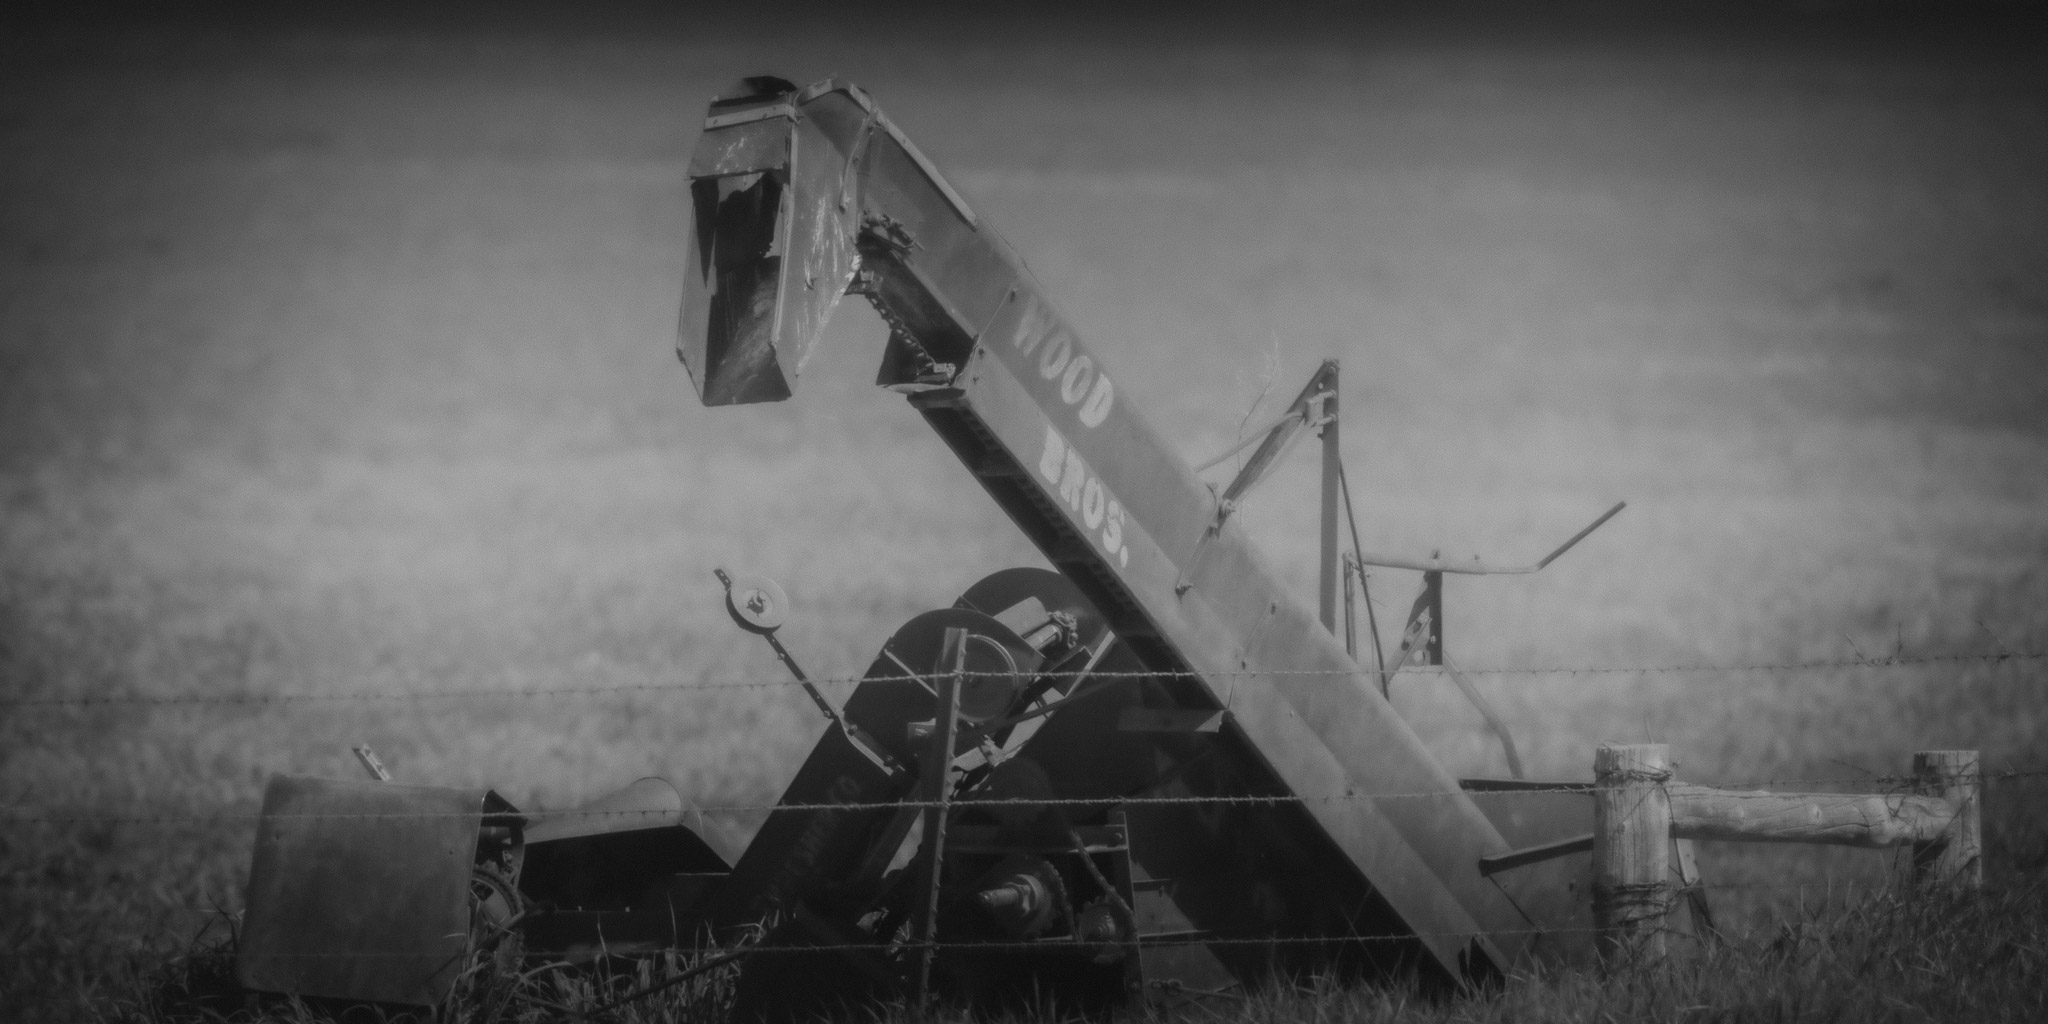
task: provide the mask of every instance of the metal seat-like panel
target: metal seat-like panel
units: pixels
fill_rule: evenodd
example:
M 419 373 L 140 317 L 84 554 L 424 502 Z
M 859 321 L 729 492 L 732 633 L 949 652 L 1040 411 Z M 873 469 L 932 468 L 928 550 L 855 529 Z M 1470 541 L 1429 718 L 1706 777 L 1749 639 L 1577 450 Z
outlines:
M 251 871 L 246 916 L 239 947 L 237 978 L 247 988 L 363 1001 L 432 1005 L 444 1000 L 460 971 L 470 940 L 470 883 L 489 790 L 478 788 L 451 788 L 278 776 L 272 779 L 266 792 Z

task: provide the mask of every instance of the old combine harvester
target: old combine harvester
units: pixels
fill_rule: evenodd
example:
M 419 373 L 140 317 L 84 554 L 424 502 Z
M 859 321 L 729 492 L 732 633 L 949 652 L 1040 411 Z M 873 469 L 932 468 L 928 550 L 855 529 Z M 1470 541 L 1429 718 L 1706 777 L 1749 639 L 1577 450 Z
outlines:
M 843 706 L 811 686 L 775 637 L 787 604 L 772 581 L 721 577 L 734 620 L 765 637 L 814 698 L 826 730 L 750 843 L 726 849 L 691 827 L 691 806 L 669 783 L 648 779 L 576 813 L 526 816 L 492 793 L 370 781 L 272 780 L 254 860 L 238 970 L 249 988 L 351 999 L 436 1003 L 480 946 L 567 958 L 683 946 L 737 969 L 736 1014 L 750 1019 L 803 1017 L 855 999 L 936 997 L 981 1006 L 1037 997 L 1084 1009 L 1199 999 L 1278 975 L 1419 976 L 1432 985 L 1475 986 L 1532 961 L 1576 959 L 1589 949 L 1591 802 L 1582 785 L 1524 781 L 1506 728 L 1455 670 L 1448 671 L 1500 734 L 1516 779 L 1459 781 L 1444 770 L 1385 699 L 1390 676 L 1407 664 L 1442 664 L 1444 574 L 1537 571 L 1616 512 L 1618 505 L 1539 563 L 1515 567 L 1358 553 L 1338 556 L 1337 364 L 1326 363 L 1282 417 L 1239 447 L 1255 447 L 1228 485 L 1209 486 L 1134 409 L 1116 374 L 1070 328 L 1017 257 L 858 87 L 752 77 L 713 101 L 689 169 L 692 213 L 678 352 L 706 405 L 783 400 L 839 297 L 865 295 L 891 330 L 876 383 L 902 394 L 1057 570 L 1005 569 L 897 630 Z M 1312 433 L 1323 441 L 1322 571 L 1315 608 L 1298 601 L 1250 544 L 1232 511 L 1296 440 Z M 1424 585 L 1391 657 L 1354 651 L 1351 595 L 1365 565 L 1418 570 Z

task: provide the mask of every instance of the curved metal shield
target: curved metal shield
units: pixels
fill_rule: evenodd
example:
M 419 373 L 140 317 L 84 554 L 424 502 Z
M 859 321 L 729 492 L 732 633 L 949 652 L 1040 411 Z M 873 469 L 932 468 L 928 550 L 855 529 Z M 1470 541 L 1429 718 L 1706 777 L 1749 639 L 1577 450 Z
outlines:
M 434 1005 L 444 1000 L 461 970 L 468 949 L 471 911 L 470 884 L 486 812 L 517 822 L 508 804 L 487 789 L 438 787 L 277 776 L 268 784 L 259 825 L 237 962 L 237 979 L 248 989 L 377 1002 Z

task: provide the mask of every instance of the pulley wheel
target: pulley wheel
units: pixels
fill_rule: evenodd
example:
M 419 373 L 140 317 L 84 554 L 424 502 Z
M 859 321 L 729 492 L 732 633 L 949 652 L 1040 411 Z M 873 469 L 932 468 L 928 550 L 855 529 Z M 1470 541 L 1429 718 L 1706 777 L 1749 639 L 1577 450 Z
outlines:
M 964 628 L 971 635 L 966 647 L 966 683 L 961 692 L 961 719 L 972 724 L 1002 715 L 1040 666 L 1038 653 L 997 619 L 969 609 L 949 608 L 924 612 L 901 625 L 866 672 L 867 677 L 848 699 L 842 714 L 888 750 L 890 755 L 905 763 L 920 763 L 928 744 L 910 741 L 906 730 L 911 723 L 934 721 L 932 676 L 950 668 L 940 663 L 947 628 Z M 972 745 L 964 734 L 959 743 Z
M 979 633 L 972 633 L 967 636 L 963 682 L 959 689 L 959 719 L 972 724 L 980 724 L 1004 714 L 1027 682 L 1019 673 L 1016 659 L 998 639 Z
M 788 600 L 782 588 L 774 581 L 766 577 L 749 575 L 736 578 L 727 592 L 727 605 L 730 615 L 741 628 L 757 634 L 771 634 L 783 624 L 787 616 Z

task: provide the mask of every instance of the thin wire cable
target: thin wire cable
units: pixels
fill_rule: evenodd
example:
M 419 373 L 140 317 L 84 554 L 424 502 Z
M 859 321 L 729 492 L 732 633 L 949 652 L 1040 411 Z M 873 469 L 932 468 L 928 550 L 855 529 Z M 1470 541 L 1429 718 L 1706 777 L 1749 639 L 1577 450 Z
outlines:
M 1899 883 L 1893 877 L 1863 879 L 1848 879 L 1838 878 L 1801 882 L 1720 882 L 1670 883 L 1673 890 L 1703 889 L 1717 891 L 1784 891 L 1821 889 L 1849 894 L 1853 890 L 1887 890 L 1897 888 Z M 147 904 L 140 909 L 155 913 L 177 913 L 197 915 L 217 915 L 233 917 L 242 912 L 219 905 L 159 904 Z
M 1139 937 L 1140 947 L 1321 945 L 1360 942 L 1403 943 L 1435 938 L 1467 940 L 1483 936 L 1533 936 L 1594 932 L 1592 927 L 1567 927 L 1554 929 L 1510 929 L 1487 931 L 1431 932 L 1388 935 L 1272 936 L 1175 936 Z M 1063 938 L 1041 940 L 905 941 L 894 943 L 826 943 L 815 945 L 757 945 L 743 947 L 750 955 L 764 953 L 883 952 L 927 949 L 1036 950 L 1067 948 L 1093 950 L 1114 944 Z M 414 952 L 377 950 L 264 954 L 268 958 L 289 959 L 354 958 L 410 958 L 445 955 L 445 950 Z M 0 957 L 61 959 L 87 950 L 48 953 L 0 951 Z M 691 947 L 670 946 L 636 950 L 632 955 L 705 952 Z M 525 951 L 529 957 L 557 957 L 589 954 L 587 950 Z M 107 950 L 105 955 L 118 956 L 149 952 L 145 949 Z
M 640 693 L 666 693 L 785 688 L 803 685 L 792 678 L 723 680 L 689 683 L 669 682 L 504 689 L 483 687 L 447 690 L 363 691 L 337 693 L 120 695 L 0 699 L 0 709 L 111 706 L 240 705 L 529 698 Z M 1790 673 L 1859 669 L 1878 669 L 1978 662 L 1991 664 L 2048 660 L 2048 652 L 2001 652 L 1793 662 L 1716 665 L 1495 667 L 1460 668 L 1465 675 L 1530 676 L 1561 676 Z M 1039 672 L 1041 678 L 1077 677 L 1085 674 L 1095 678 L 1214 679 L 1325 677 L 1352 678 L 1370 673 L 1362 668 L 1201 671 Z M 812 679 L 819 686 L 924 683 L 920 675 L 902 674 Z M 1403 671 L 1428 673 L 1435 667 L 1411 667 Z
M 1599 933 L 1598 926 L 1564 926 L 1560 927 L 1463 931 L 1413 932 L 1383 935 L 1191 935 L 1139 936 L 1136 945 L 1144 947 L 1323 945 L 1368 942 L 1402 943 L 1431 939 L 1469 940 L 1478 937 L 1549 936 Z M 1044 950 L 1064 948 L 1093 951 L 1106 944 L 1065 937 L 1036 940 L 953 940 L 858 943 L 825 943 L 813 945 L 757 945 L 738 947 L 748 954 L 854 952 L 899 952 L 925 949 Z M 1696 883 L 1669 887 L 1675 892 L 1691 889 L 1784 891 L 1820 889 L 1848 893 L 1855 888 L 1878 890 L 1897 887 L 1881 879 L 1863 883 L 1837 880 L 1797 883 Z M 162 952 L 139 946 L 123 948 L 83 949 L 45 952 L 16 950 L 0 951 L 0 959 L 52 960 L 124 957 Z M 349 958 L 354 959 L 393 958 L 406 959 L 445 955 L 445 950 L 415 952 L 387 950 L 335 951 L 266 954 L 266 958 L 287 959 Z M 709 948 L 670 945 L 605 955 L 626 958 L 669 953 L 704 954 Z M 590 954 L 587 949 L 525 950 L 526 956 L 552 959 Z M 163 908 L 184 909 L 233 917 L 219 908 Z
M 1323 804 L 1414 799 L 1441 799 L 1456 795 L 1473 801 L 1571 793 L 1590 795 L 1603 789 L 1590 783 L 1564 783 L 1556 785 L 1497 790 L 1440 790 L 1388 793 L 1351 793 L 1316 796 L 1273 794 L 1044 798 L 956 798 L 944 801 L 911 799 L 865 802 L 854 805 L 836 802 L 747 803 L 685 807 L 681 809 L 569 810 L 527 812 L 534 818 L 635 817 L 645 819 L 666 819 L 775 811 L 787 812 L 956 808 L 1170 806 L 1233 804 L 1255 806 Z M 0 821 L 11 825 L 158 824 L 197 822 L 214 823 L 255 822 L 266 817 L 258 812 L 200 814 L 108 815 L 3 814 Z M 1781 800 L 1792 793 L 1745 791 L 1763 785 L 1909 785 L 1917 781 L 1909 776 L 1860 776 L 1830 779 L 1794 779 L 1741 783 L 1716 788 L 1719 796 L 1730 799 Z M 479 817 L 482 812 L 407 812 L 304 813 L 269 815 L 270 819 L 423 820 Z M 1980 782 L 2048 776 L 2048 769 L 1981 772 Z M 1798 795 L 1860 800 L 1880 793 L 1799 793 Z
M 1360 585 L 1361 594 L 1366 608 L 1369 628 L 1372 636 L 1375 666 L 1374 671 L 1383 681 L 1388 678 L 1376 616 L 1369 590 L 1369 580 L 1363 561 L 1345 466 L 1341 456 L 1338 460 L 1338 477 L 1343 498 L 1351 542 L 1354 565 Z

